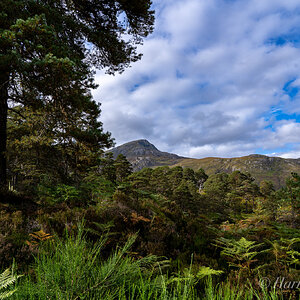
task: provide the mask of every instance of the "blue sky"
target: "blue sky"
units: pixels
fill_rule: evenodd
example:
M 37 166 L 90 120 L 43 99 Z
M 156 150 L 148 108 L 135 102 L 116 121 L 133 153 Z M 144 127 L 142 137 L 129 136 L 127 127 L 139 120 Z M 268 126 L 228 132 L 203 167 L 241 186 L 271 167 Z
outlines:
M 300 0 L 172 0 L 153 0 L 153 6 L 156 11 L 156 21 L 154 33 L 146 39 L 140 50 L 143 54 L 142 60 L 134 64 L 121 75 L 110 76 L 101 71 L 97 73 L 96 80 L 100 86 L 94 93 L 95 99 L 102 103 L 102 121 L 105 129 L 111 132 L 118 145 L 135 139 L 146 138 L 161 150 L 197 158 L 210 156 L 233 157 L 257 153 L 275 156 L 295 158 L 300 157 Z

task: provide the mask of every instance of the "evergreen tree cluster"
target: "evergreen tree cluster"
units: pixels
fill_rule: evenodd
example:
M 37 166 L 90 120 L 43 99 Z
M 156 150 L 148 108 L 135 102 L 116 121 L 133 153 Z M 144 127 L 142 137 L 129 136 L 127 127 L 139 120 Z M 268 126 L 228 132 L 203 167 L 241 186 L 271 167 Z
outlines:
M 0 4 L 0 185 L 2 189 L 7 189 L 7 160 L 11 154 L 18 169 L 21 161 L 27 157 L 17 158 L 11 152 L 11 148 L 33 148 L 33 156 L 30 161 L 34 161 L 38 172 L 45 157 L 56 158 L 50 165 L 62 161 L 57 168 L 61 168 L 59 175 L 68 177 L 71 172 L 80 173 L 85 164 L 91 164 L 94 154 L 101 150 L 112 146 L 112 140 L 109 133 L 103 132 L 102 124 L 98 120 L 100 109 L 91 96 L 91 89 L 96 88 L 93 77 L 96 68 L 101 69 L 105 68 L 108 73 L 122 72 L 130 63 L 142 58 L 135 48 L 153 29 L 154 18 L 150 0 L 117 1 L 79 0 L 66 1 L 62 0 L 3 0 Z M 23 173 L 32 174 L 34 167 L 27 164 Z M 85 154 L 90 157 L 83 158 Z M 13 133 L 7 131 L 13 129 Z

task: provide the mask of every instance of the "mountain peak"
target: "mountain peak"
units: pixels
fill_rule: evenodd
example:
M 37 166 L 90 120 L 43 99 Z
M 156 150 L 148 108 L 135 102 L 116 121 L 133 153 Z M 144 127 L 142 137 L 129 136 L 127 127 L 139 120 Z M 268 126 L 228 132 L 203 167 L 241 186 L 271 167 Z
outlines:
M 132 144 L 132 145 L 136 144 L 138 146 L 155 150 L 159 151 L 156 147 L 147 140 L 145 139 L 138 139 L 140 140 L 136 140 L 128 143 L 126 144 Z
M 110 151 L 116 156 L 120 154 L 124 154 L 127 158 L 131 157 L 140 156 L 144 156 L 150 154 L 152 154 L 151 155 L 160 153 L 160 151 L 152 144 L 147 140 L 145 139 L 141 139 L 129 142 L 114 148 Z
M 266 155 L 258 154 L 252 154 L 248 155 L 248 157 L 257 158 L 266 158 L 267 156 Z
M 147 167 L 161 165 L 167 165 L 171 164 L 176 163 L 181 159 L 178 155 L 160 151 L 152 144 L 148 140 L 144 139 L 141 139 L 129 142 L 109 150 L 109 152 L 112 152 L 115 158 L 120 154 L 122 154 L 132 163 L 134 170 L 138 170 L 144 168 L 142 167 Z

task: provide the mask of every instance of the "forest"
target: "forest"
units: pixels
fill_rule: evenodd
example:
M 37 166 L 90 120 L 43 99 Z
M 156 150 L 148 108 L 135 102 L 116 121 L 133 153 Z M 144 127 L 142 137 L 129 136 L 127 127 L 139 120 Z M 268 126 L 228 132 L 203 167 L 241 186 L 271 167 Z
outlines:
M 300 175 L 292 174 L 285 187 L 275 192 L 271 182 L 264 181 L 258 187 L 251 175 L 236 171 L 230 174 L 222 173 L 209 176 L 201 169 L 196 172 L 189 168 L 173 167 L 145 168 L 138 172 L 132 173 L 130 164 L 122 154 L 114 160 L 111 153 L 106 153 L 99 161 L 98 166 L 83 174 L 80 183 L 70 182 L 51 183 L 50 174 L 41 176 L 21 179 L 16 186 L 23 192 L 9 191 L 6 195 L 6 203 L 1 203 L 1 266 L 9 271 L 13 279 L 23 274 L 16 282 L 16 292 L 11 296 L 15 299 L 125 299 L 296 299 L 299 288 L 299 207 Z M 263 279 L 268 280 L 264 288 Z M 31 190 L 25 191 L 29 185 Z
M 121 154 L 114 158 L 112 153 L 105 151 L 115 145 L 110 133 L 103 130 L 103 125 L 99 120 L 101 112 L 100 106 L 92 97 L 91 90 L 97 87 L 94 81 L 95 69 L 105 69 L 109 73 L 123 72 L 131 63 L 142 58 L 136 47 L 153 31 L 154 13 L 151 9 L 151 1 L 43 0 L 3 0 L 0 4 L 0 233 L 0 299 L 250 299 L 299 299 L 300 281 L 300 174 L 292 173 L 283 188 L 276 191 L 271 181 L 263 181 L 258 186 L 251 174 L 238 171 L 207 175 L 203 169 L 195 170 L 189 168 L 163 166 L 134 172 L 128 160 Z

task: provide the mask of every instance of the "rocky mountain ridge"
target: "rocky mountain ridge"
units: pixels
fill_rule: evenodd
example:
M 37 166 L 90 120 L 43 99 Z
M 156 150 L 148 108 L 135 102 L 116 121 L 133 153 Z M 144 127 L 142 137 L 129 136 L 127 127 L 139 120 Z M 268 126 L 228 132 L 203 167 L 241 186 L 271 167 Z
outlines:
M 116 158 L 120 153 L 126 156 L 133 166 L 134 172 L 145 167 L 154 167 L 166 165 L 171 166 L 176 166 L 189 167 L 195 170 L 203 168 L 208 175 L 223 172 L 230 173 L 237 170 L 251 173 L 258 183 L 263 180 L 271 180 L 274 184 L 276 188 L 283 186 L 287 177 L 289 177 L 292 172 L 300 173 L 300 158 L 296 159 L 286 159 L 278 157 L 270 157 L 258 154 L 252 154 L 244 157 L 228 158 L 209 157 L 200 159 L 196 159 L 183 157 L 173 154 L 159 151 L 153 144 L 146 140 L 139 140 L 130 142 L 109 150 Z

